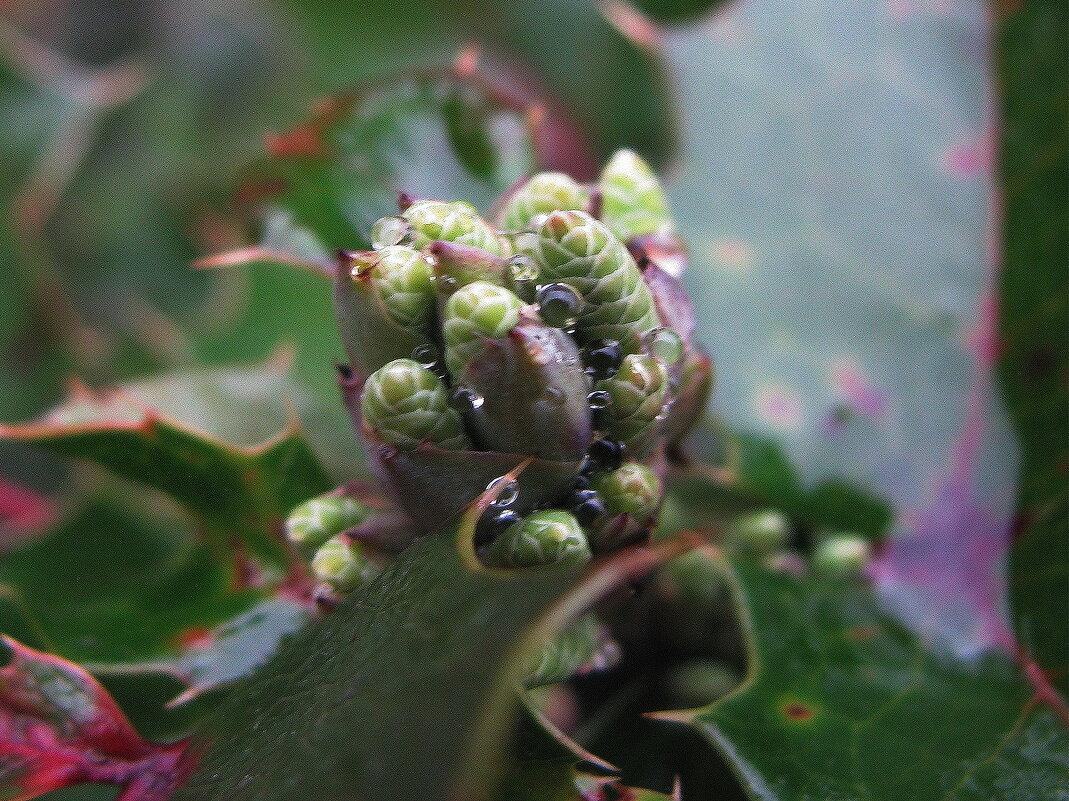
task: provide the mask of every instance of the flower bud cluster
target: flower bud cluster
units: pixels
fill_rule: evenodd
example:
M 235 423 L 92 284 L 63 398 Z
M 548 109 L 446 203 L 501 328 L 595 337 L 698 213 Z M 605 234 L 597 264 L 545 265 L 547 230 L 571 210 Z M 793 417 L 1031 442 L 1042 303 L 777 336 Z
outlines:
M 342 385 L 378 477 L 419 530 L 432 531 L 469 504 L 496 479 L 526 461 L 514 488 L 498 497 L 475 533 L 480 555 L 489 566 L 512 568 L 578 563 L 646 538 L 654 525 L 662 499 L 665 458 L 699 415 L 710 385 L 711 363 L 693 341 L 692 310 L 678 272 L 684 257 L 661 185 L 648 165 L 633 152 L 616 153 L 596 182 L 586 186 L 559 172 L 539 173 L 506 194 L 488 220 L 466 202 L 405 199 L 400 214 L 375 223 L 371 251 L 341 254 L 335 280 L 335 307 L 352 371 Z M 322 571 L 356 575 L 337 544 L 319 559 Z

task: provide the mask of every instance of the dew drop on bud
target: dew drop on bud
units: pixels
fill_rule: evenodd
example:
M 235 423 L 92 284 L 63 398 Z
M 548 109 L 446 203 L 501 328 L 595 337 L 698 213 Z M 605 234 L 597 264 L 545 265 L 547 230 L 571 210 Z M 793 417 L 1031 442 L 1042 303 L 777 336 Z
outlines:
M 612 471 L 620 467 L 624 460 L 626 448 L 623 443 L 609 437 L 605 437 L 592 443 L 588 450 L 587 457 L 584 463 L 584 471 L 589 472 Z
M 587 401 L 591 408 L 597 410 L 605 409 L 611 404 L 612 400 L 610 393 L 604 390 L 595 390 L 587 395 Z
M 492 506 L 499 508 L 511 506 L 519 497 L 519 486 L 517 481 L 506 476 L 502 476 L 492 480 L 486 487 L 487 492 L 499 490 L 497 497 L 492 503 Z
M 550 215 L 549 213 L 541 213 L 533 216 L 529 221 L 527 226 L 528 230 L 535 231 L 541 228 L 548 219 Z
M 379 445 L 377 450 L 379 458 L 385 461 L 388 461 L 396 458 L 399 452 L 395 446 L 386 443 Z
M 548 409 L 556 409 L 563 405 L 565 398 L 565 394 L 561 389 L 551 386 L 547 386 L 543 391 L 539 399 Z
M 372 227 L 370 236 L 373 249 L 377 250 L 402 243 L 409 235 L 411 228 L 407 220 L 398 216 L 387 216 L 376 221 Z
M 413 350 L 411 354 L 412 359 L 424 367 L 432 370 L 436 365 L 438 361 L 438 352 L 436 347 L 428 343 L 416 346 Z
M 609 378 L 617 373 L 622 363 L 623 355 L 618 340 L 598 340 L 592 342 L 583 349 L 583 360 L 589 375 L 598 378 Z
M 647 332 L 643 339 L 647 352 L 667 365 L 675 364 L 682 356 L 684 347 L 681 337 L 674 330 L 664 327 L 658 327 Z
M 540 315 L 545 323 L 554 327 L 566 329 L 570 328 L 576 324 L 583 302 L 581 295 L 570 285 L 562 283 L 552 283 L 541 287 L 538 291 L 536 299 Z
M 539 267 L 536 261 L 530 256 L 524 254 L 521 254 L 510 257 L 507 263 L 509 273 L 514 283 L 526 283 L 531 282 L 537 279 L 540 273 Z
M 465 387 L 457 387 L 451 394 L 450 400 L 453 407 L 462 412 L 470 412 L 481 408 L 485 402 L 485 398 L 469 388 Z

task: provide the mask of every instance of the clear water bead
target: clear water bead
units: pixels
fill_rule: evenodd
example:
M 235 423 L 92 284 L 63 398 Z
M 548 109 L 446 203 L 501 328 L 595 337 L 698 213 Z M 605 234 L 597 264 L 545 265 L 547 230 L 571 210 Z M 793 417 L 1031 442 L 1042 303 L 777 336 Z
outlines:
M 495 507 L 502 508 L 510 506 L 518 500 L 519 496 L 519 486 L 516 480 L 503 476 L 501 476 L 492 480 L 486 487 L 486 492 L 498 491 L 498 495 L 492 504 Z
M 684 346 L 681 337 L 674 330 L 664 327 L 658 327 L 647 332 L 643 339 L 647 352 L 667 365 L 675 364 L 683 356 Z
M 430 369 L 434 368 L 438 362 L 439 356 L 437 348 L 432 344 L 427 343 L 416 346 L 411 353 L 411 358 L 424 367 Z
M 607 408 L 612 403 L 612 398 L 609 392 L 604 390 L 595 390 L 587 395 L 587 401 L 592 409 L 599 410 Z
M 378 250 L 387 247 L 400 244 L 409 236 L 411 229 L 410 223 L 401 216 L 387 216 L 376 221 L 373 225 L 371 231 L 371 241 L 373 249 Z
M 551 386 L 547 386 L 543 391 L 539 399 L 545 406 L 551 409 L 559 408 L 564 403 L 565 395 L 561 389 Z
M 539 267 L 535 259 L 530 256 L 523 254 L 519 254 L 509 258 L 507 263 L 509 274 L 513 282 L 518 283 L 526 283 L 534 281 L 539 277 L 540 271 Z
M 457 387 L 451 394 L 450 400 L 453 407 L 462 412 L 468 412 L 477 410 L 483 406 L 486 399 L 470 388 L 464 387 Z
M 543 286 L 537 291 L 536 300 L 540 315 L 545 323 L 554 327 L 566 329 L 573 327 L 577 322 L 583 303 L 582 296 L 570 285 L 563 283 L 552 283 Z

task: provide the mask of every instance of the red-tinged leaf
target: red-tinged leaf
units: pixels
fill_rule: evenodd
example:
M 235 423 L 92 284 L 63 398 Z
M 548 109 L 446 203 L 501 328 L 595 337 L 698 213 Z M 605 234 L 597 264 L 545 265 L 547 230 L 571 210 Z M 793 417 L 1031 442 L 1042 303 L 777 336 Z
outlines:
M 0 798 L 7 801 L 33 798 L 55 789 L 86 782 L 113 784 L 123 787 L 122 801 L 164 801 L 194 767 L 194 761 L 187 752 L 187 740 L 165 745 L 148 742 L 138 735 L 111 696 L 84 669 L 58 657 L 35 651 L 5 636 L 2 642 L 11 650 L 11 660 L 0 672 Z
M 95 391 L 76 383 L 67 400 L 36 421 L 20 425 L 0 425 L 0 437 L 32 443 L 62 454 L 92 460 L 126 478 L 149 485 L 172 496 L 226 542 L 236 540 L 256 555 L 281 562 L 286 554 L 276 530 L 283 516 L 296 504 L 329 488 L 330 484 L 295 420 L 278 413 L 287 386 L 281 365 L 272 363 L 265 368 L 197 371 L 173 374 L 118 389 Z
M 0 478 L 0 546 L 6 547 L 11 539 L 17 539 L 41 531 L 55 519 L 57 512 L 55 505 L 50 499 L 25 486 Z

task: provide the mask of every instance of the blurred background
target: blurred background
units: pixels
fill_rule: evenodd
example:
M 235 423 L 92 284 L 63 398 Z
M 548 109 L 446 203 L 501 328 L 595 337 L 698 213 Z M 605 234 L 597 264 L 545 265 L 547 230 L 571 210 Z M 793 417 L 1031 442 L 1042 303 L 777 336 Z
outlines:
M 752 0 L 724 5 L 698 0 L 642 0 L 636 3 L 508 0 L 318 2 L 5 0 L 0 15 L 0 421 L 33 419 L 62 400 L 71 377 L 98 388 L 133 383 L 164 410 L 242 443 L 263 440 L 285 419 L 277 396 L 289 395 L 335 479 L 359 474 L 362 458 L 335 396 L 334 361 L 340 357 L 325 284 L 309 270 L 337 247 L 361 247 L 373 220 L 392 209 L 398 191 L 470 199 L 482 208 L 511 181 L 535 167 L 564 168 L 586 179 L 616 147 L 634 147 L 664 172 L 678 223 L 692 250 L 688 280 L 718 375 L 710 416 L 694 446 L 726 486 L 777 504 L 797 517 L 891 539 L 883 560 L 883 590 L 901 613 L 964 654 L 988 645 L 1005 613 L 1004 544 L 1013 519 L 1020 448 L 994 384 L 1000 253 L 995 160 L 998 118 L 993 19 L 981 0 Z M 93 538 L 139 512 L 123 484 L 16 443 L 0 441 L 0 526 L 10 539 L 62 524 Z M 1058 353 L 1047 353 L 1031 392 L 1041 395 L 1065 381 Z M 1055 294 L 1028 327 L 1064 326 L 1064 300 Z M 206 367 L 247 370 L 200 392 L 191 379 Z M 1025 116 L 1063 91 L 1040 82 L 1023 102 Z M 1053 14 L 1053 39 L 1021 44 L 1048 57 L 1059 22 Z M 159 527 L 166 506 L 153 497 L 147 525 Z M 91 613 L 65 607 L 72 633 Z M 1032 278 L 1045 287 L 1048 266 L 1037 265 Z M 953 598 L 927 603 L 953 585 Z

